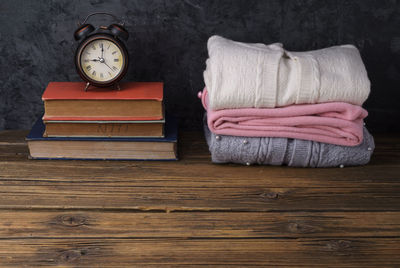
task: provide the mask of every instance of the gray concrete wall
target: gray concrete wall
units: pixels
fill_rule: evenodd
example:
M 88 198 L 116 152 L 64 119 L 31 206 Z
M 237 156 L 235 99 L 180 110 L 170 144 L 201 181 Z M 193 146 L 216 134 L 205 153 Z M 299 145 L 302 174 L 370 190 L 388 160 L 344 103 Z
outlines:
M 209 36 L 216 34 L 240 41 L 251 42 L 282 42 L 290 50 L 310 50 L 338 44 L 353 43 L 360 49 L 372 83 L 372 93 L 365 106 L 370 113 L 367 122 L 371 131 L 399 131 L 400 105 L 400 12 L 399 1 L 373 0 L 346 1 L 342 0 L 289 0 L 285 1 L 241 0 L 109 0 L 61 0 L 57 1 L 21 0 L 0 0 L 0 129 L 28 129 L 43 111 L 41 96 L 49 81 L 79 81 L 73 62 L 74 50 L 76 45 L 72 35 L 76 27 L 76 21 L 93 11 L 108 11 L 124 17 L 131 35 L 127 44 L 131 58 L 127 80 L 146 81 L 165 81 L 166 108 L 181 119 L 181 126 L 188 128 L 200 128 L 202 108 L 195 94 L 204 87 L 202 76 L 207 55 L 206 42 Z

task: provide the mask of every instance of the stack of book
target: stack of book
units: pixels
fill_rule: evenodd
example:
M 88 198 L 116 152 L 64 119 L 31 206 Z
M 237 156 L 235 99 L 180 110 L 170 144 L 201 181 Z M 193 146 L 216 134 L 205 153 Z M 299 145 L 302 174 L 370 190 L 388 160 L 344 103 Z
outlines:
M 125 160 L 177 160 L 177 123 L 174 118 L 165 116 L 163 102 L 163 82 L 131 82 L 121 83 L 121 90 L 113 90 L 105 88 L 92 88 L 88 91 L 84 91 L 85 84 L 81 82 L 50 82 L 42 97 L 45 111 L 43 118 L 39 118 L 26 138 L 32 159 L 102 159 Z

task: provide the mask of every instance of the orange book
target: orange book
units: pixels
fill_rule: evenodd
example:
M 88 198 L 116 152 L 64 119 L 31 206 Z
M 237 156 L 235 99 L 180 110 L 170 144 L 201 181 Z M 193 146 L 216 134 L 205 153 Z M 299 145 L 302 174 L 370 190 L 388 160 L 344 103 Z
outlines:
M 121 90 L 106 88 L 98 88 L 92 87 L 85 91 L 85 82 L 50 82 L 42 96 L 44 102 L 45 112 L 42 120 L 49 121 L 90 121 L 94 120 L 99 121 L 110 121 L 159 120 L 163 120 L 163 82 L 126 82 L 120 84 Z

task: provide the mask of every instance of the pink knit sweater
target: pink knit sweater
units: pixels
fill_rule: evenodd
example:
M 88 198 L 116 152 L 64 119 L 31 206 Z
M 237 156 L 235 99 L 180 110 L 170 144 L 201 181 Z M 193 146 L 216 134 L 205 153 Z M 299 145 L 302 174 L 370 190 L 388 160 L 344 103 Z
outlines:
M 355 146 L 361 144 L 363 137 L 363 119 L 369 114 L 362 107 L 342 102 L 335 102 L 315 104 L 309 104 L 293 105 L 277 108 L 247 108 L 233 109 L 211 110 L 207 110 L 208 94 L 205 88 L 203 93 L 198 95 L 201 97 L 203 105 L 207 112 L 209 129 L 215 134 L 236 136 L 255 137 L 279 137 L 309 140 L 339 145 L 350 146 Z

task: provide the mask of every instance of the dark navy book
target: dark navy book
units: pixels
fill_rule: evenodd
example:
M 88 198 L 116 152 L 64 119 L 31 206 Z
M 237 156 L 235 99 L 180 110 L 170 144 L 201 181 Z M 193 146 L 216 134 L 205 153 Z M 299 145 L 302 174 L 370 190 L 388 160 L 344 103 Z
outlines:
M 26 139 L 28 143 L 31 159 L 63 159 L 86 160 L 177 160 L 177 145 L 178 131 L 177 120 L 173 117 L 167 115 L 164 132 L 166 137 L 160 138 L 136 138 L 114 137 L 43 137 L 45 126 L 41 118 L 39 118 L 32 128 Z

